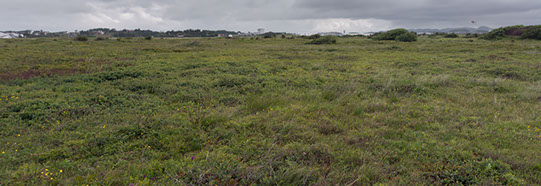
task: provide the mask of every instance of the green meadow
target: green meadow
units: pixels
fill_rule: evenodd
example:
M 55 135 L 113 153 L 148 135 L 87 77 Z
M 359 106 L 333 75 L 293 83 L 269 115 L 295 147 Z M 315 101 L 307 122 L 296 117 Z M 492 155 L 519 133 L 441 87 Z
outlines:
M 366 38 L 338 38 L 337 44 L 309 45 L 310 40 L 298 38 L 244 39 L 203 38 L 146 40 L 142 38 L 77 41 L 66 39 L 0 39 L 0 185 L 275 185 L 439 185 L 443 184 L 472 185 L 541 185 L 541 41 L 508 39 L 497 41 L 462 38 L 421 37 L 417 42 L 374 41 Z

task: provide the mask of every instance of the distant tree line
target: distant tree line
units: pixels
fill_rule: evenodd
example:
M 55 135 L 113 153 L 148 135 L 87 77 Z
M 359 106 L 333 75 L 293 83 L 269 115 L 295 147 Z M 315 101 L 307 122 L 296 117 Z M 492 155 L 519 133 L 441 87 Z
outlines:
M 119 30 L 103 28 L 98 28 L 96 29 L 92 29 L 85 31 L 80 31 L 79 34 L 81 36 L 86 36 L 107 35 L 113 37 L 216 37 L 220 35 L 226 36 L 231 34 L 232 35 L 239 33 L 239 32 L 228 31 L 224 30 L 210 31 L 212 30 L 189 29 L 181 31 L 175 31 L 173 30 L 164 32 L 160 32 L 148 30 L 134 29 L 136 30 L 126 30 L 128 29 Z
M 75 37 L 79 36 L 92 37 L 216 37 L 221 35 L 225 36 L 238 34 L 239 32 L 220 30 L 213 31 L 211 30 L 189 29 L 181 31 L 174 31 L 174 30 L 163 32 L 148 30 L 137 29 L 133 30 L 128 30 L 126 29 L 120 30 L 105 28 L 94 28 L 96 29 L 85 30 L 77 32 L 49 32 L 41 30 L 39 31 L 33 31 L 29 30 L 21 31 L 7 31 L 7 33 L 16 33 L 21 35 L 27 38 L 50 37 Z

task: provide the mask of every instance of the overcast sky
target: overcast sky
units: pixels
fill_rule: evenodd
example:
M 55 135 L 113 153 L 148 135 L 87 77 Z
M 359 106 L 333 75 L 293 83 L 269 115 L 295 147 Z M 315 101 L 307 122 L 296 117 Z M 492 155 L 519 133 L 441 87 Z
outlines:
M 380 31 L 395 28 L 426 28 L 469 27 L 489 26 L 494 28 L 502 26 L 521 24 L 527 25 L 536 24 L 541 24 L 541 0 L 0 0 L 0 30 L 23 30 L 27 29 L 57 31 L 68 31 L 97 28 L 133 29 L 137 28 L 164 31 L 164 30 L 205 29 L 217 30 L 222 29 L 246 32 L 264 28 L 268 31 L 283 31 L 299 33 L 309 33 L 335 31 L 360 32 Z M 472 24 L 472 19 L 478 23 Z

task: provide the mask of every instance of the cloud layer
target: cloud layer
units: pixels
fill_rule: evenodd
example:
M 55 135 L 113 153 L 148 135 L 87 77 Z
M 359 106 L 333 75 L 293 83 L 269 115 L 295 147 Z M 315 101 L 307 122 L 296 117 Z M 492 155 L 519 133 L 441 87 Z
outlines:
M 96 27 L 121 28 L 137 28 L 157 30 L 179 30 L 191 28 L 210 29 L 224 29 L 238 31 L 254 31 L 260 27 L 273 31 L 284 31 L 302 33 L 310 33 L 324 31 L 342 31 L 361 32 L 376 31 L 399 27 L 414 28 L 436 28 L 466 26 L 475 27 L 483 25 L 494 27 L 519 24 L 541 24 L 538 18 L 541 17 L 541 0 L 481 0 L 475 1 L 457 0 L 453 1 L 435 0 L 331 0 L 232 0 L 228 1 L 218 0 L 94 0 L 30 0 L 20 1 L 12 0 L 0 3 L 0 30 L 40 29 L 57 31 L 63 30 L 87 29 Z M 472 24 L 470 20 L 476 20 L 478 24 Z

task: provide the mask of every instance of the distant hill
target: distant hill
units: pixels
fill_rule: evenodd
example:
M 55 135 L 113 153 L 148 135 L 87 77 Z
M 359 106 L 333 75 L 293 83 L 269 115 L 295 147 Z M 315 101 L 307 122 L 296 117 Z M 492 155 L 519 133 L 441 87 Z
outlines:
M 455 33 L 460 34 L 473 33 L 477 33 L 481 34 L 490 32 L 492 29 L 488 27 L 484 26 L 482 26 L 478 28 L 465 27 L 455 28 L 434 29 L 407 29 L 410 31 L 420 33 L 425 33 L 429 34 L 434 33 Z

